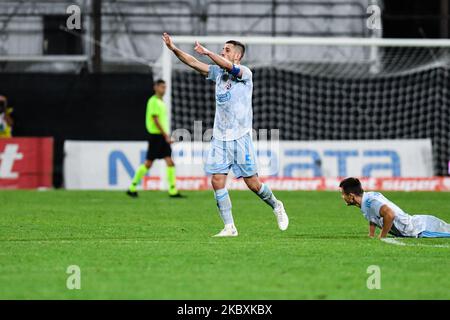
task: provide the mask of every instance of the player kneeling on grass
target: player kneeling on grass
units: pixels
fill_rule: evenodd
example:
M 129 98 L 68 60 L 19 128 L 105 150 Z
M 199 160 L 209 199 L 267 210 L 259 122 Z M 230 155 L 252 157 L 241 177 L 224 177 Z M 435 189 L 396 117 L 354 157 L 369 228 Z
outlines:
M 168 131 L 168 123 L 167 110 L 163 100 L 166 89 L 165 81 L 158 79 L 154 85 L 154 94 L 148 101 L 146 115 L 146 126 L 149 133 L 149 143 L 145 163 L 141 164 L 138 168 L 127 191 L 127 195 L 134 197 L 138 197 L 137 187 L 141 180 L 146 174 L 151 167 L 155 159 L 164 159 L 167 165 L 167 179 L 169 188 L 168 191 L 170 197 L 184 197 L 177 191 L 176 184 L 175 165 L 171 156 L 172 151 L 170 145 L 172 141 Z
M 361 183 L 358 179 L 350 177 L 343 180 L 339 186 L 341 189 L 342 197 L 348 206 L 356 206 L 360 208 L 364 216 L 369 222 L 369 236 L 374 238 L 376 226 L 382 230 L 378 238 L 385 238 L 389 233 L 396 237 L 431 238 L 450 238 L 450 225 L 440 219 L 430 215 L 409 215 L 396 205 L 378 192 L 365 192 L 362 188 Z
M 213 132 L 211 143 L 205 166 L 206 173 L 212 175 L 212 183 L 218 208 L 225 227 L 217 236 L 222 237 L 237 236 L 238 232 L 234 224 L 231 201 L 226 187 L 226 177 L 231 168 L 237 178 L 243 177 L 247 186 L 272 208 L 277 219 L 279 228 L 283 231 L 287 229 L 289 221 L 281 201 L 277 200 L 268 186 L 259 182 L 256 165 L 256 156 L 252 140 L 252 93 L 253 89 L 252 74 L 250 69 L 240 64 L 245 52 L 245 46 L 240 42 L 231 40 L 224 44 L 221 55 L 216 54 L 208 50 L 197 42 L 194 49 L 197 53 L 209 57 L 213 63 L 209 65 L 204 63 L 176 47 L 168 33 L 163 33 L 163 39 L 166 45 L 181 61 L 197 71 L 215 83 L 216 103 L 216 108 Z

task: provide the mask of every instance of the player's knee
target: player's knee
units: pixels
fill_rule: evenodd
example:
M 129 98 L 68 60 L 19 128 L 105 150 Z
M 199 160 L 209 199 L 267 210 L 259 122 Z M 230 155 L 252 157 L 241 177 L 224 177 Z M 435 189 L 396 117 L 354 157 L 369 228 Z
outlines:
M 172 167 L 176 166 L 175 165 L 174 160 L 173 162 L 172 158 L 167 158 L 165 159 L 166 161 L 167 166 Z
M 221 176 L 217 175 L 213 175 L 211 178 L 211 183 L 214 189 L 216 190 L 225 188 L 225 182 L 226 180 Z
M 144 166 L 148 169 L 151 167 L 152 163 L 152 161 L 151 160 L 147 160 L 144 162 Z

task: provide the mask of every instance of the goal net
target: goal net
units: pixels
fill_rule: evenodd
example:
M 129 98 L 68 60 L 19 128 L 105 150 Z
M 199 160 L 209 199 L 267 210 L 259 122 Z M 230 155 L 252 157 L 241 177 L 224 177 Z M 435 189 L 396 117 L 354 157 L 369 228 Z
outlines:
M 246 53 L 242 63 L 250 67 L 253 72 L 254 91 L 253 95 L 254 129 L 279 129 L 280 140 L 353 140 L 376 139 L 413 139 L 432 138 L 433 147 L 434 175 L 447 175 L 450 156 L 450 40 L 323 38 L 185 37 L 174 37 L 175 45 L 204 60 L 193 52 L 194 41 L 198 40 L 209 49 L 219 53 L 226 40 L 233 39 L 242 41 L 246 46 Z M 213 126 L 215 107 L 214 84 L 205 80 L 202 76 L 178 62 L 168 50 L 164 48 L 161 63 L 161 75 L 168 81 L 169 93 L 166 101 L 171 107 L 171 129 L 184 128 L 193 131 L 194 121 L 202 121 L 204 131 Z

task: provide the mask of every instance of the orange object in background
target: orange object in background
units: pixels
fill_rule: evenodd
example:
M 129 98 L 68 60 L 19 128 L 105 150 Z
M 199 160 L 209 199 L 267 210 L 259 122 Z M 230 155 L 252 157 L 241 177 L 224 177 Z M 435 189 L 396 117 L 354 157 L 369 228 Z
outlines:
M 48 188 L 52 188 L 53 160 L 53 138 L 49 137 L 43 138 L 12 138 L 0 139 L 0 188 L 15 189 L 25 189 Z

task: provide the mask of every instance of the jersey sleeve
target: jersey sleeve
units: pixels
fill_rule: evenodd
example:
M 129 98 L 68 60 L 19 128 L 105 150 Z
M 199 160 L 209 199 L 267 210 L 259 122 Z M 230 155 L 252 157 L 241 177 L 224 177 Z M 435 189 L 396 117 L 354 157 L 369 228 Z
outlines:
M 243 81 L 250 80 L 252 79 L 252 72 L 248 67 L 244 66 L 241 65 L 242 73 L 242 75 L 240 79 L 245 80 Z
M 380 217 L 380 210 L 382 206 L 386 204 L 382 201 L 378 200 L 380 199 L 372 198 L 374 199 L 371 199 L 370 207 L 371 207 L 377 216 L 378 217 Z
M 219 75 L 220 71 L 221 70 L 219 66 L 215 65 L 209 65 L 208 68 L 208 75 L 206 79 L 215 82 L 218 75 Z

